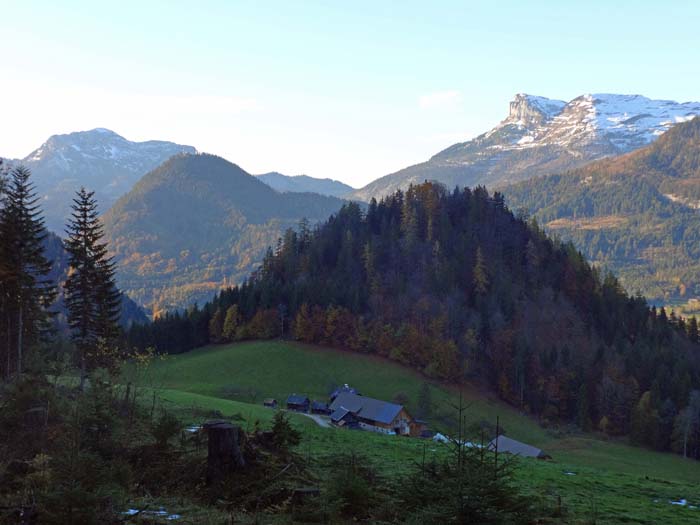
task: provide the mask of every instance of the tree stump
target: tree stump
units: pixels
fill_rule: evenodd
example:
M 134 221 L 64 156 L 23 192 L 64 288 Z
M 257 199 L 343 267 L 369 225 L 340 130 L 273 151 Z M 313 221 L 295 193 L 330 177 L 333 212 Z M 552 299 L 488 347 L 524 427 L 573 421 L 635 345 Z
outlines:
M 241 449 L 243 438 L 243 434 L 241 429 L 229 423 L 216 421 L 218 422 L 208 422 L 204 424 L 204 428 L 207 433 L 208 439 L 208 447 L 207 470 L 206 480 L 208 485 L 216 484 L 233 472 L 245 466 L 245 462 Z

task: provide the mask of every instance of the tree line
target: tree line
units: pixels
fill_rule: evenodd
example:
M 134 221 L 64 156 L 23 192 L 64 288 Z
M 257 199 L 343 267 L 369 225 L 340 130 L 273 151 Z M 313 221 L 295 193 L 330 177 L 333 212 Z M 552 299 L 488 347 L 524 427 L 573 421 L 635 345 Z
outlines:
M 366 212 L 352 202 L 315 229 L 303 220 L 297 231 L 289 230 L 246 282 L 222 291 L 206 305 L 164 315 L 151 324 L 132 327 L 127 336 L 130 345 L 176 353 L 211 343 L 280 336 L 385 356 L 447 382 L 482 381 L 510 403 L 551 423 L 572 422 L 587 430 L 596 429 L 611 435 L 632 435 L 638 442 L 662 450 L 675 450 L 700 458 L 700 413 L 696 411 L 695 392 L 700 386 L 700 355 L 696 323 L 650 307 L 642 296 L 630 296 L 612 274 L 600 275 L 571 244 L 548 238 L 533 219 L 511 213 L 500 194 L 490 195 L 484 188 L 447 190 L 438 184 L 426 183 L 370 203 Z
M 52 266 L 45 253 L 45 242 L 49 233 L 45 228 L 38 197 L 31 181 L 31 172 L 21 165 L 12 169 L 0 162 L 0 330 L 3 339 L 0 343 L 0 369 L 5 382 L 20 377 L 38 355 L 37 350 L 50 341 L 56 343 L 55 324 L 51 321 L 57 312 L 52 307 L 59 291 L 52 275 Z M 67 239 L 64 244 L 69 256 L 70 271 L 63 287 L 71 338 L 76 350 L 82 388 L 89 370 L 96 368 L 115 366 L 121 332 L 118 324 L 121 306 L 121 296 L 115 284 L 115 266 L 108 254 L 93 192 L 81 188 L 77 193 L 72 206 L 72 214 L 66 226 Z

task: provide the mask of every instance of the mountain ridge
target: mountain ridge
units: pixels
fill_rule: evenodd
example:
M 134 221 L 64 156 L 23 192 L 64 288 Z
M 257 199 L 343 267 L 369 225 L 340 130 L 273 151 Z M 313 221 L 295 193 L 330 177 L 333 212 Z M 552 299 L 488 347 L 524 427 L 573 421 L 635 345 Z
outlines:
M 41 197 L 48 230 L 63 234 L 66 220 L 70 213 L 70 205 L 75 192 L 82 186 L 94 191 L 102 210 L 106 210 L 122 195 L 128 191 L 139 178 L 174 154 L 183 152 L 196 153 L 196 148 L 165 141 L 153 140 L 139 142 L 131 141 L 106 128 L 96 128 L 91 130 L 53 135 L 23 159 L 10 160 L 10 164 L 23 164 L 31 170 L 38 193 Z
M 538 177 L 501 188 L 510 206 L 527 210 L 551 231 L 574 243 L 591 261 L 615 271 L 630 291 L 641 291 L 655 301 L 668 302 L 700 296 L 700 252 L 696 246 L 700 243 L 700 117 L 678 124 L 648 146 L 618 157 L 601 159 L 576 169 L 558 174 Z
M 342 198 L 356 190 L 355 188 L 339 181 L 329 178 L 317 178 L 306 175 L 287 175 L 277 172 L 270 172 L 254 176 L 261 180 L 274 189 L 281 192 L 310 192 Z
M 268 248 L 276 243 L 286 229 L 297 225 L 302 218 L 314 221 L 324 219 L 339 209 L 344 201 L 336 198 L 309 193 L 279 193 L 238 166 L 220 157 L 208 154 L 181 154 L 172 157 L 146 175 L 104 215 L 105 232 L 118 265 L 118 284 L 140 304 L 147 306 L 156 314 L 163 309 L 176 309 L 207 299 L 223 286 L 241 281 L 257 266 Z
M 380 178 L 351 194 L 352 198 L 368 201 L 425 180 L 435 180 L 451 187 L 484 185 L 490 188 L 496 188 L 535 176 L 561 172 L 600 158 L 629 152 L 652 142 L 676 123 L 685 121 L 700 114 L 700 103 L 694 102 L 679 103 L 667 100 L 654 100 L 638 95 L 596 94 L 581 95 L 568 102 L 519 93 L 510 103 L 508 116 L 492 129 L 468 141 L 455 144 L 433 155 L 428 161 L 411 166 Z

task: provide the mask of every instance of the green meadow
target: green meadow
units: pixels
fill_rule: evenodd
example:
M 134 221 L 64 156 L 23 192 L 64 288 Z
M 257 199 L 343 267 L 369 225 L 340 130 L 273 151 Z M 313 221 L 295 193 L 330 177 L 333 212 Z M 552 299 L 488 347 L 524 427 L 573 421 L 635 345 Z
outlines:
M 570 433 L 541 427 L 537 422 L 473 387 L 460 390 L 430 382 L 433 409 L 428 420 L 431 427 L 449 433 L 461 397 L 469 423 L 500 421 L 507 435 L 542 448 L 553 457 L 547 461 L 520 459 L 517 480 L 539 504 L 561 514 L 553 523 L 644 523 L 700 523 L 700 503 L 700 464 L 671 454 L 664 454 L 630 446 L 621 441 L 606 441 L 598 436 Z M 188 424 L 200 423 L 208 411 L 217 411 L 249 428 L 269 426 L 275 411 L 262 406 L 262 399 L 272 397 L 281 402 L 291 393 L 303 393 L 312 398 L 325 399 L 333 386 L 348 383 L 370 396 L 390 400 L 399 394 L 406 399 L 409 410 L 415 409 L 420 390 L 426 379 L 410 369 L 376 357 L 280 341 L 211 346 L 155 361 L 139 379 L 144 388 L 155 391 L 163 404 L 173 410 Z M 425 457 L 450 453 L 448 446 L 425 440 L 393 437 L 364 432 L 320 427 L 308 417 L 294 413 L 291 420 L 304 436 L 298 452 L 320 460 L 340 450 L 362 454 L 386 475 L 408 468 Z M 685 506 L 670 503 L 682 499 L 688 500 Z

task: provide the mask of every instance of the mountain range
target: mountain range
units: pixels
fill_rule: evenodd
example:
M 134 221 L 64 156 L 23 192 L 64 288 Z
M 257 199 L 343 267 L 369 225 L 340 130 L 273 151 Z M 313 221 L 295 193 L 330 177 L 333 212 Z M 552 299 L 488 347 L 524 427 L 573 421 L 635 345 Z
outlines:
M 119 263 L 119 285 L 139 303 L 157 312 L 165 308 L 177 308 L 209 298 L 221 285 L 240 281 L 259 263 L 266 247 L 275 243 L 284 230 L 306 217 L 315 223 L 341 207 L 340 196 L 363 201 L 429 178 L 448 185 L 484 185 L 504 191 L 511 209 L 526 208 L 549 229 L 572 241 L 593 261 L 618 273 L 629 290 L 640 290 L 659 302 L 700 296 L 700 269 L 695 266 L 695 222 L 700 203 L 697 175 L 687 161 L 698 146 L 682 132 L 664 133 L 669 129 L 689 130 L 698 123 L 682 124 L 700 112 L 700 103 L 679 103 L 625 95 L 585 95 L 568 102 L 521 94 L 510 103 L 509 116 L 493 129 L 468 142 L 453 145 L 424 163 L 381 178 L 358 191 L 336 180 L 268 173 L 253 176 L 218 157 L 196 154 L 195 148 L 162 141 L 132 142 L 105 128 L 54 136 L 21 162 L 32 169 L 49 228 L 61 234 L 73 191 L 82 185 L 95 190 L 102 211 L 112 207 L 105 215 L 106 227 Z M 660 150 L 674 152 L 658 162 Z
M 649 146 L 625 155 L 601 160 L 562 174 L 536 178 L 503 188 L 508 204 L 513 208 L 525 208 L 550 231 L 574 243 L 591 261 L 616 273 L 630 291 L 639 291 L 660 302 L 674 302 L 700 296 L 700 118 L 674 127 Z
M 255 175 L 261 180 L 274 189 L 280 192 L 310 192 L 342 198 L 355 191 L 355 188 L 336 180 L 328 178 L 321 179 L 303 175 L 290 176 L 275 172 L 270 172 L 265 174 Z
M 102 210 L 106 210 L 122 195 L 129 191 L 142 176 L 162 163 L 173 155 L 180 153 L 196 153 L 196 148 L 164 141 L 133 142 L 107 129 L 98 128 L 91 130 L 51 136 L 46 142 L 23 159 L 10 160 L 10 164 L 21 164 L 31 169 L 38 194 L 42 196 L 42 207 L 48 229 L 62 235 L 75 191 L 82 186 L 94 191 Z
M 367 201 L 427 180 L 435 180 L 448 186 L 473 187 L 479 185 L 494 188 L 536 176 L 557 173 L 580 166 L 596 159 L 626 153 L 650 143 L 676 123 L 685 121 L 700 113 L 700 102 L 681 103 L 665 100 L 654 100 L 637 95 L 595 94 L 582 95 L 568 102 L 519 93 L 510 104 L 508 116 L 494 128 L 469 141 L 452 145 L 423 163 L 408 167 L 380 178 L 351 194 L 351 198 Z
M 242 281 L 257 267 L 268 247 L 273 246 L 288 228 L 297 227 L 303 217 L 312 223 L 325 219 L 339 209 L 344 202 L 338 198 L 311 193 L 279 193 L 238 166 L 216 156 L 203 154 L 181 154 L 173 157 L 146 175 L 104 215 L 105 231 L 119 268 L 118 285 L 140 304 L 145 305 L 156 315 L 164 309 L 178 308 L 208 299 L 224 285 Z

